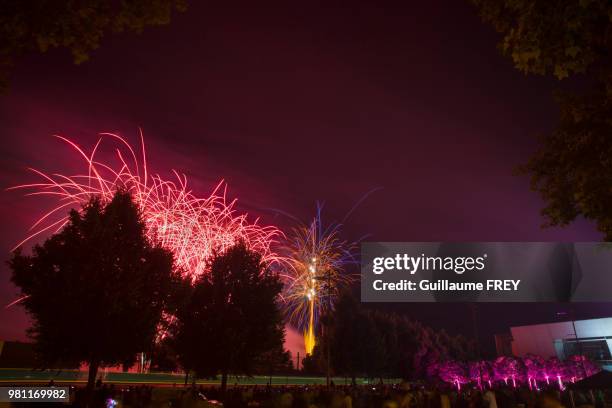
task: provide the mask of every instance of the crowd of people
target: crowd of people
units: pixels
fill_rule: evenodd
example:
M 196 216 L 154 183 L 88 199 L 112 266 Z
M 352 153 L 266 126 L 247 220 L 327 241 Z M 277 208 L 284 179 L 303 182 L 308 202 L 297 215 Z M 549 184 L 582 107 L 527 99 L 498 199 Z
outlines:
M 569 392 L 560 392 L 554 389 L 538 391 L 533 391 L 526 387 L 514 389 L 510 387 L 482 390 L 475 388 L 466 388 L 460 391 L 447 386 L 423 386 L 404 383 L 397 385 L 337 386 L 328 389 L 324 386 L 300 387 L 237 387 L 230 390 L 225 400 L 227 407 L 236 407 L 259 406 L 285 408 L 427 408 L 551 408 L 572 407 Z M 592 393 L 575 392 L 573 395 L 575 407 L 605 408 L 606 395 L 600 391 Z
M 262 407 L 277 408 L 560 408 L 564 407 L 589 408 L 605 408 L 610 405 L 612 394 L 601 390 L 575 391 L 571 393 L 567 390 L 562 392 L 554 388 L 539 390 L 531 390 L 527 387 L 502 387 L 481 390 L 473 387 L 465 387 L 461 390 L 445 385 L 425 385 L 414 383 L 402 383 L 393 385 L 385 384 L 352 386 L 344 385 L 327 387 L 323 385 L 299 386 L 283 386 L 257 385 L 229 387 L 223 396 L 219 387 L 213 386 L 168 387 L 97 385 L 94 391 L 91 405 L 95 407 L 178 407 L 182 408 L 223 406 L 230 408 Z M 87 391 L 83 388 L 73 390 L 72 406 L 84 406 Z

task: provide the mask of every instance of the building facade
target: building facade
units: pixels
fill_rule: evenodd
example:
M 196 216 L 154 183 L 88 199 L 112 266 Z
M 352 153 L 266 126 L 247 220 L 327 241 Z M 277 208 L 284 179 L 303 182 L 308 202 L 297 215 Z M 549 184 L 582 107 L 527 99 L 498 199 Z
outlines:
M 573 355 L 587 355 L 591 360 L 596 361 L 607 369 L 612 368 L 612 317 L 596 319 L 569 321 L 524 326 L 510 327 L 511 353 L 516 356 L 523 356 L 529 353 L 539 355 L 545 358 L 556 357 L 563 360 Z M 498 353 L 504 350 L 498 346 Z

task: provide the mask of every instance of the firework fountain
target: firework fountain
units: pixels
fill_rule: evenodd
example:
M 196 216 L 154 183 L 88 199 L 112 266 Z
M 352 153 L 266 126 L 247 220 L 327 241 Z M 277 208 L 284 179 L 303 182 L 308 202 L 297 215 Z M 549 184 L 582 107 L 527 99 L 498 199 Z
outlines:
M 276 227 L 259 225 L 257 220 L 250 222 L 245 214 L 236 214 L 236 200 L 228 201 L 226 197 L 226 184 L 221 180 L 209 196 L 204 198 L 197 197 L 188 189 L 186 176 L 174 171 L 176 181 L 167 180 L 156 174 L 150 174 L 147 162 L 144 141 L 141 131 L 140 136 L 140 154 L 121 136 L 103 132 L 91 151 L 87 151 L 72 141 L 62 136 L 55 136 L 71 147 L 84 164 L 84 173 L 70 176 L 59 173 L 48 173 L 32 169 L 42 180 L 37 183 L 19 185 L 11 188 L 29 190 L 28 196 L 49 196 L 57 199 L 57 204 L 53 209 L 42 215 L 31 228 L 30 234 L 17 247 L 43 234 L 57 232 L 68 222 L 67 209 L 79 208 L 94 196 L 100 197 L 103 203 L 109 202 L 118 188 L 123 188 L 130 192 L 141 210 L 149 238 L 159 240 L 162 245 L 173 252 L 177 266 L 183 274 L 193 280 L 207 271 L 208 263 L 215 252 L 222 252 L 240 240 L 244 241 L 250 248 L 260 253 L 265 263 L 272 264 L 280 261 L 272 247 L 281 233 Z M 104 141 L 113 143 L 115 150 L 115 162 L 104 161 L 98 152 Z
M 320 316 L 326 311 L 331 310 L 340 290 L 352 281 L 352 277 L 342 272 L 347 263 L 355 262 L 354 253 L 355 245 L 339 238 L 341 224 L 333 224 L 326 228 L 323 225 L 321 217 L 322 206 L 317 204 L 317 214 L 309 224 L 294 229 L 285 249 L 288 266 L 283 276 L 286 283 L 283 296 L 289 321 L 303 332 L 306 353 L 311 354 L 316 342 L 315 338 Z

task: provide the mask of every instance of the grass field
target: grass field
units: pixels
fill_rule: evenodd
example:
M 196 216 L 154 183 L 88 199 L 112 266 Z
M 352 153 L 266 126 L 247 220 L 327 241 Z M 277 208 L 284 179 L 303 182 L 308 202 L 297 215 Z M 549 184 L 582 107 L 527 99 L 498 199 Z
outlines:
M 51 379 L 56 383 L 63 383 L 74 384 L 85 383 L 87 378 L 87 372 L 75 370 L 47 370 L 43 371 L 39 370 L 10 368 L 0 368 L 0 384 L 33 384 L 48 383 Z M 169 386 L 184 384 L 184 376 L 170 373 L 152 373 L 142 374 L 138 373 L 108 372 L 101 370 L 99 374 L 105 383 L 163 385 Z M 272 385 L 300 385 L 325 384 L 325 377 L 277 376 L 255 376 L 253 377 L 230 377 L 227 385 L 242 385 L 267 384 L 271 378 Z M 221 379 L 203 379 L 195 381 L 197 384 L 210 385 L 219 384 Z M 334 383 L 339 385 L 350 383 L 350 379 L 340 378 L 333 378 Z M 357 379 L 358 384 L 368 384 L 367 379 Z

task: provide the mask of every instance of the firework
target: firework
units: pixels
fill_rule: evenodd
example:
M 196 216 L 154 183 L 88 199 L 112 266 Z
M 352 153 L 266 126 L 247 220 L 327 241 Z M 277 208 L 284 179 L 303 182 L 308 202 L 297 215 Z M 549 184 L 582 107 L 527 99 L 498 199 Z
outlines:
M 140 135 L 141 146 L 139 154 L 122 136 L 103 132 L 92 150 L 88 152 L 72 141 L 62 136 L 55 136 L 69 145 L 83 163 L 86 171 L 82 174 L 69 176 L 58 173 L 47 173 L 32 169 L 42 180 L 37 183 L 20 185 L 12 188 L 28 189 L 31 196 L 50 196 L 57 199 L 57 205 L 50 211 L 42 215 L 31 228 L 31 234 L 19 243 L 17 247 L 42 234 L 59 231 L 68 221 L 67 209 L 79 208 L 94 196 L 100 197 L 103 203 L 109 202 L 118 188 L 128 189 L 142 212 L 148 237 L 157 240 L 174 254 L 176 264 L 187 277 L 194 279 L 206 272 L 210 259 L 215 252 L 222 252 L 241 239 L 253 250 L 261 254 L 264 262 L 271 264 L 279 260 L 272 247 L 281 233 L 276 227 L 259 225 L 257 220 L 250 222 L 245 214 L 237 214 L 235 208 L 236 200 L 228 201 L 226 197 L 227 186 L 222 179 L 207 198 L 196 197 L 188 188 L 186 177 L 173 170 L 176 177 L 175 181 L 166 180 L 157 174 L 149 174 L 142 131 Z M 97 154 L 103 141 L 113 142 L 116 155 L 114 163 L 102 161 Z
M 286 282 L 283 296 L 289 321 L 304 333 L 305 353 L 311 354 L 316 342 L 314 338 L 320 315 L 331 308 L 340 290 L 352 280 L 352 276 L 342 273 L 346 263 L 355 262 L 353 252 L 355 245 L 339 239 L 340 224 L 335 224 L 323 229 L 321 218 L 321 207 L 318 206 L 316 215 L 310 224 L 294 229 L 292 237 L 288 239 L 288 243 L 286 248 L 287 272 L 283 276 Z

